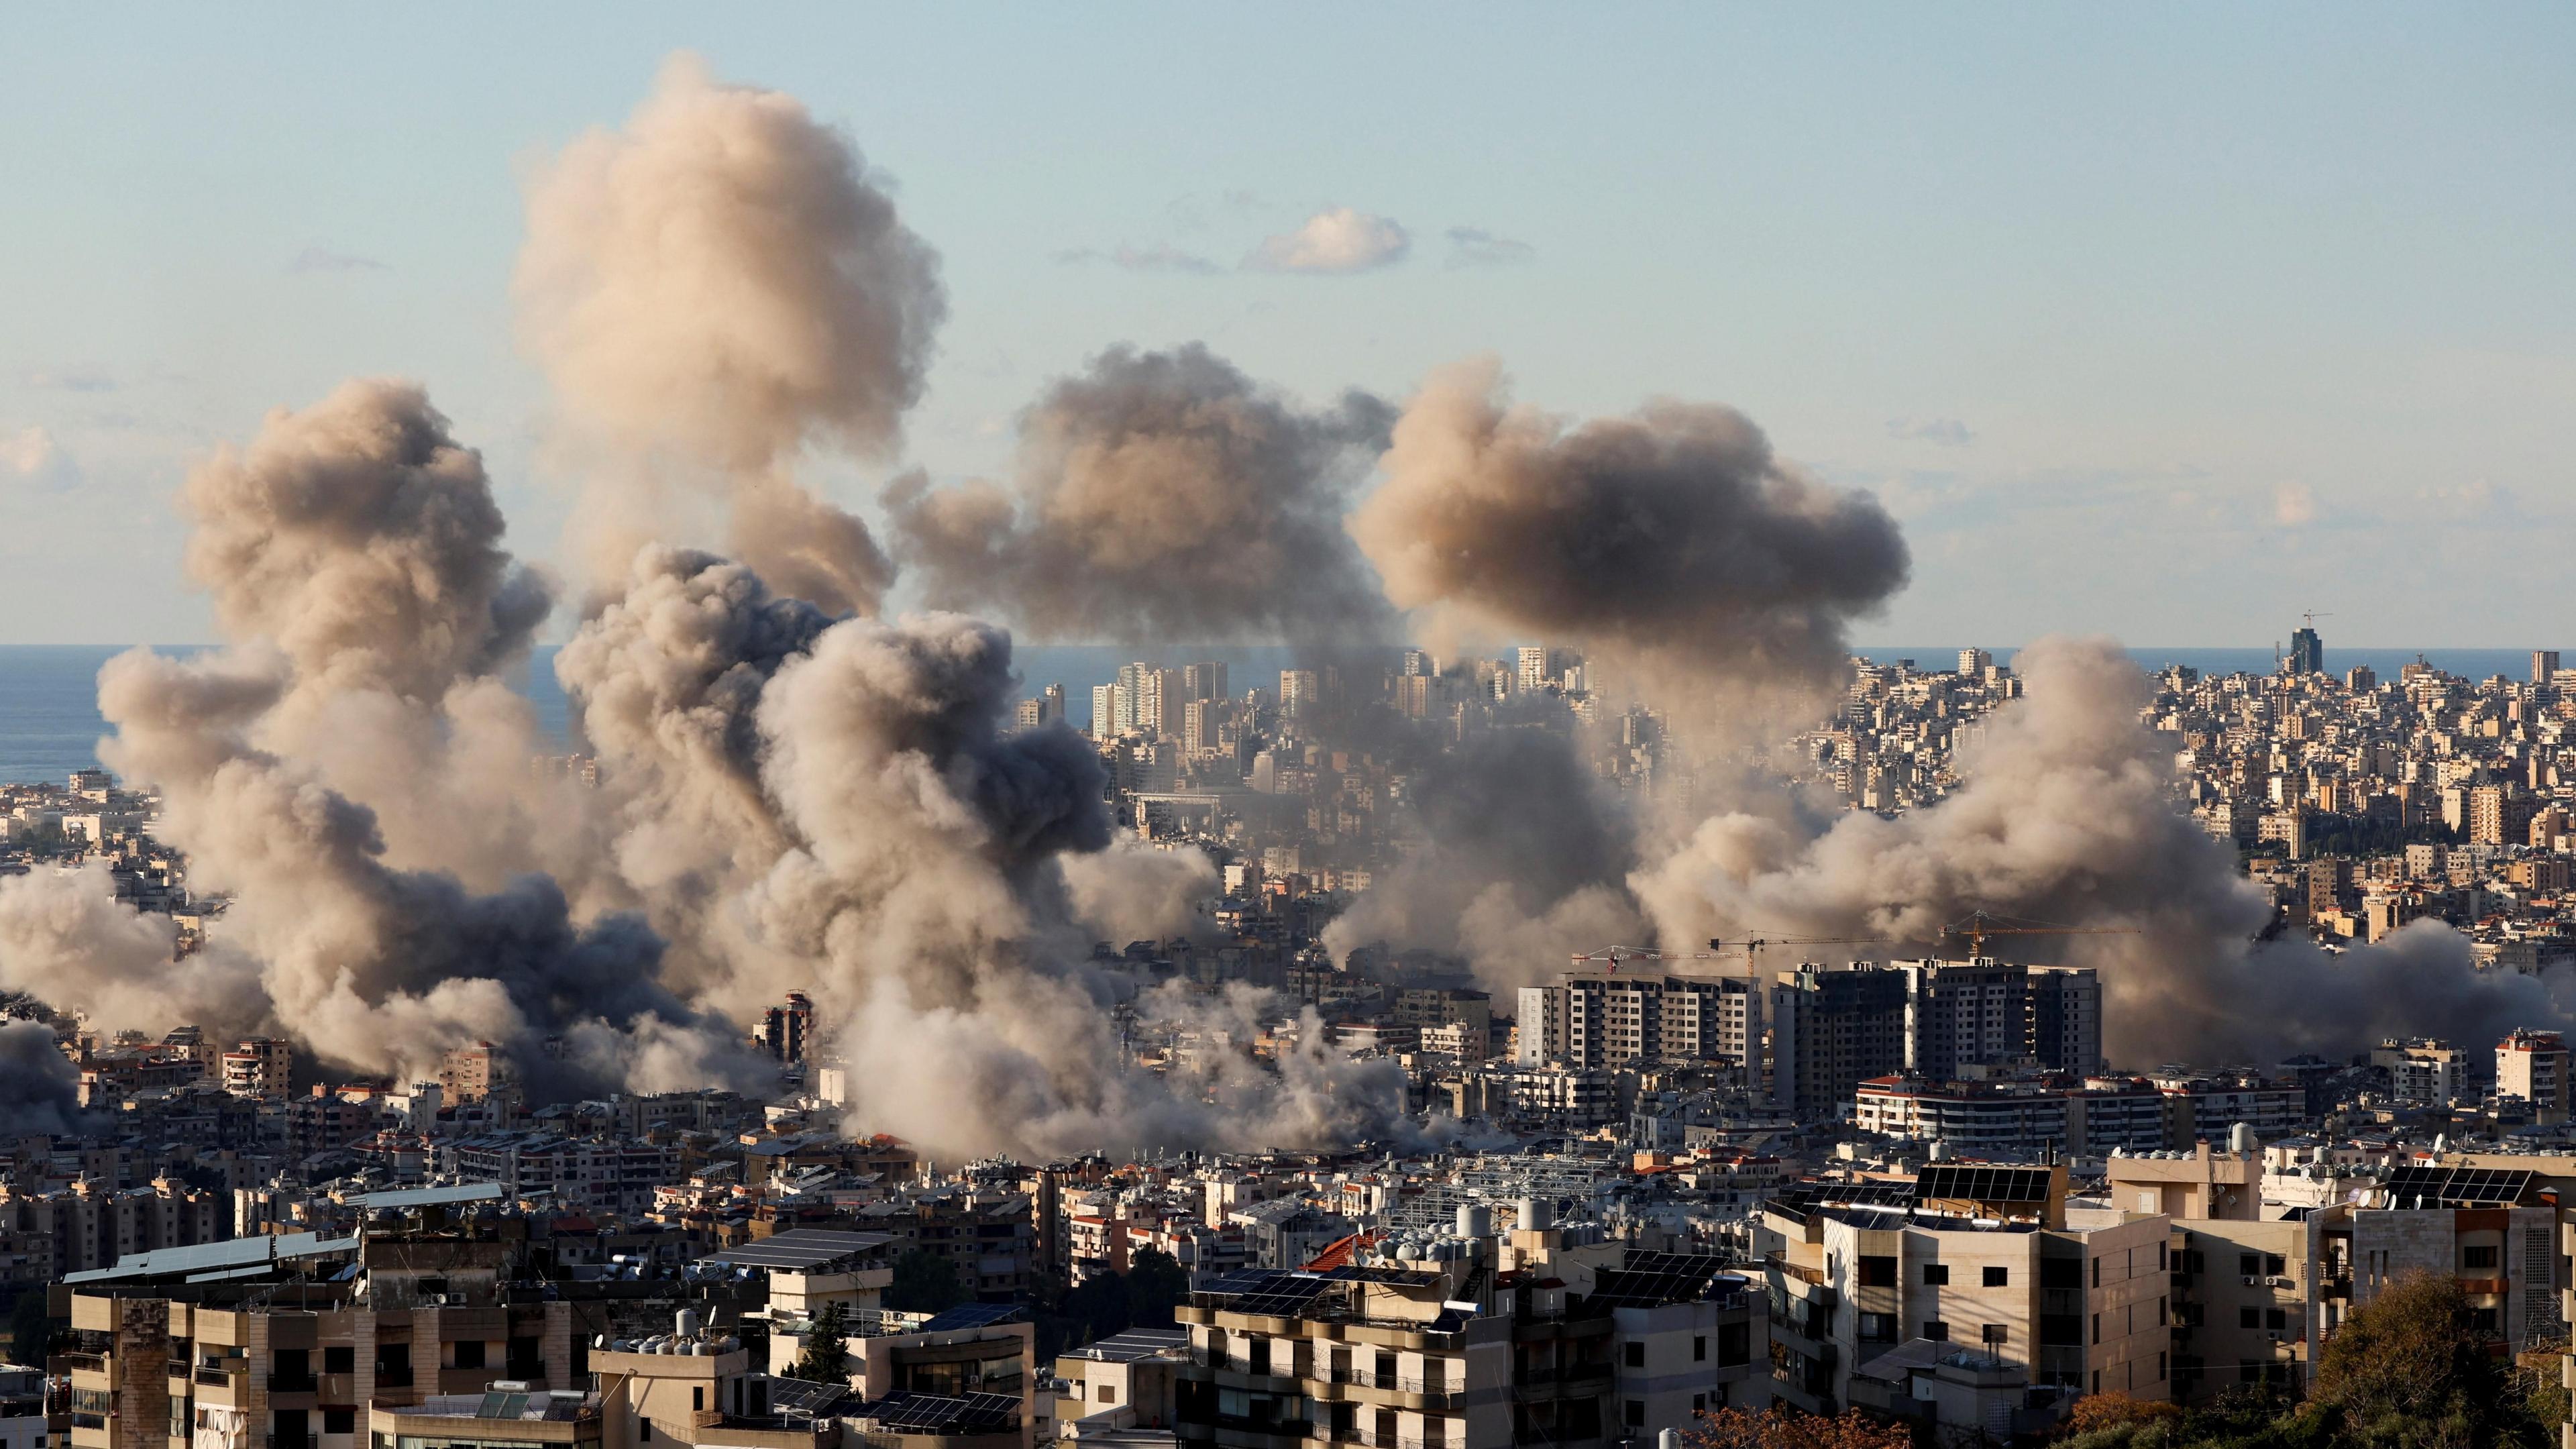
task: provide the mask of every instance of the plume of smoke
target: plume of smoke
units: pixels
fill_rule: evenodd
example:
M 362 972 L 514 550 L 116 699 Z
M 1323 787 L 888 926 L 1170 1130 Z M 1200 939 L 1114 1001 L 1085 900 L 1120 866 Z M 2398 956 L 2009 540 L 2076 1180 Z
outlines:
M 1586 768 L 1568 735 L 1536 729 L 1507 729 L 1473 737 L 1456 750 L 1431 759 L 1412 779 L 1408 804 L 1424 841 L 1327 928 L 1324 944 L 1338 957 L 1373 940 L 1465 954 L 1488 985 L 1501 989 L 1536 983 L 1564 970 L 1568 940 L 1590 947 L 1640 940 L 1643 920 L 1623 883 L 1637 864 L 1637 827 L 1630 806 Z
M 547 1054 L 548 1041 L 587 1021 L 623 1030 L 697 1024 L 696 1017 L 657 983 L 662 941 L 632 915 L 576 925 L 561 889 L 545 875 L 520 876 L 494 894 L 469 893 L 452 875 L 387 867 L 373 812 L 247 742 L 246 733 L 276 700 L 278 683 L 221 654 L 182 662 L 137 649 L 109 661 L 100 678 L 100 711 L 118 730 L 99 747 L 109 765 L 164 792 L 163 835 L 189 853 L 196 882 L 234 897 L 218 927 L 221 942 L 259 960 L 267 1013 L 325 1059 L 376 1072 L 420 1072 L 451 1050 L 480 1039 L 503 1044 L 539 1093 L 618 1078 L 611 1061 L 567 1062 Z M 187 971 L 185 961 L 166 973 L 173 982 Z
M 796 484 L 787 470 L 809 442 L 874 456 L 895 444 L 902 414 L 920 397 L 945 299 L 934 251 L 902 223 L 890 194 L 847 139 L 786 94 L 715 82 L 695 56 L 675 56 L 623 130 L 585 133 L 534 175 L 527 189 L 528 232 L 514 280 L 522 344 L 548 375 L 578 439 L 614 455 L 589 471 L 581 523 L 594 570 L 613 581 L 643 542 L 687 540 L 699 523 L 685 496 L 713 493 L 731 517 L 733 548 L 751 565 L 833 612 L 872 611 L 892 572 L 862 522 Z
M 415 383 L 354 379 L 301 413 L 277 409 L 247 448 L 221 447 L 187 478 L 183 498 L 195 525 L 186 550 L 187 571 L 208 591 L 227 635 L 271 640 L 292 666 L 298 691 L 315 697 L 358 689 L 435 702 L 457 678 L 487 675 L 519 661 L 552 604 L 542 580 L 514 563 L 500 544 L 505 527 L 478 454 L 454 442 L 447 423 Z
M 1340 644 L 1387 638 L 1392 622 L 1366 564 L 1340 524 L 1353 489 L 1384 440 L 1392 412 L 1382 401 L 1355 390 L 1324 411 L 1308 412 L 1195 343 L 1167 353 L 1114 348 L 1048 390 L 1023 416 L 1015 486 L 974 482 L 933 489 L 917 474 L 889 489 L 886 501 L 902 558 L 923 573 L 930 601 L 942 607 L 993 606 L 1037 636 L 1202 642 L 1265 638 Z
M 59 1008 L 78 1012 L 93 1029 L 108 1033 L 128 1029 L 157 1030 L 182 1022 L 199 1024 L 219 1036 L 248 1034 L 269 1029 L 257 963 L 224 946 L 199 952 L 178 966 L 175 928 L 167 916 L 138 912 L 116 901 L 112 876 L 105 865 L 93 862 L 74 869 L 0 879 L 0 989 L 36 996 Z
M 83 1114 L 78 1106 L 79 1070 L 62 1054 L 52 1028 L 34 1021 L 0 1021 L 0 1131 L 14 1136 L 63 1134 L 76 1131 Z
M 2272 914 L 2260 892 L 2237 872 L 2232 854 L 2173 806 L 2171 749 L 2140 723 L 2145 679 L 2111 640 L 2039 640 L 2015 659 L 2027 696 L 1996 714 L 1982 745 L 1963 761 L 1967 782 L 1941 803 L 1891 819 L 1854 812 L 1814 835 L 1780 819 L 1728 813 L 1708 819 L 1682 850 L 1631 877 L 1669 945 L 1748 928 L 1876 937 L 1929 949 L 1946 925 L 1977 909 L 2079 925 L 2133 928 L 2138 934 L 2046 940 L 2041 950 L 2103 969 L 2107 1049 L 2117 1061 L 2261 1061 L 2310 1048 L 2339 1055 L 2382 1035 L 2433 1033 L 2476 1041 L 2517 1025 L 2564 1025 L 2568 1015 L 2541 979 L 2476 971 L 2465 941 L 2439 923 L 2420 923 L 2375 945 L 2333 954 L 2305 941 L 2257 943 Z
M 1658 402 L 1629 417 L 1575 425 L 1502 399 L 1498 366 L 1485 360 L 1437 373 L 1405 410 L 1381 465 L 1387 478 L 1348 521 L 1397 607 L 1414 610 L 1437 646 L 1509 636 L 1578 642 L 1635 690 L 1672 681 L 1726 690 L 1730 708 L 1750 713 L 1808 706 L 1835 682 L 1849 621 L 1877 609 L 1906 579 L 1909 558 L 1898 527 L 1870 498 L 1820 485 L 1777 460 L 1760 430 L 1727 407 Z
M 1215 864 L 1205 852 L 1193 846 L 1164 850 L 1122 831 L 1099 853 L 1065 855 L 1060 864 L 1074 919 L 1101 940 L 1117 942 L 1148 940 L 1160 942 L 1187 938 L 1207 926 L 1206 906 L 1220 889 Z
M 466 871 L 483 884 L 568 857 L 581 812 L 569 791 L 530 789 L 526 760 L 539 749 L 534 712 L 497 675 L 520 666 L 551 601 L 543 579 L 514 562 L 503 546 L 505 524 L 478 454 L 459 443 L 419 385 L 391 379 L 351 380 L 303 411 L 275 410 L 247 446 L 222 446 L 188 476 L 182 500 L 193 525 L 186 556 L 190 578 L 209 592 L 225 634 L 250 645 L 276 693 L 251 736 L 261 748 L 311 764 L 332 787 L 379 810 L 393 862 Z

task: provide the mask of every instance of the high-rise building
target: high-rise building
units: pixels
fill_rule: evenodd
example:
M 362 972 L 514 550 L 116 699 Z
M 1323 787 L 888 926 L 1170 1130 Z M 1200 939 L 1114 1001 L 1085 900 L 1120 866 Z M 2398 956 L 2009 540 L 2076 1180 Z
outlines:
M 1936 1082 L 1953 1080 L 1964 1066 L 2012 1064 L 2030 1056 L 2031 1003 L 2027 967 L 1981 958 L 1966 962 L 1923 960 L 1895 963 L 1906 983 L 1906 1070 Z
M 2567 1049 L 2560 1033 L 2518 1029 L 2497 1045 L 2496 1088 L 2499 1094 L 2518 1097 L 2531 1104 L 2540 1123 L 2565 1122 L 2570 1104 Z
M 1106 742 L 1116 738 L 1120 731 L 1118 720 L 1121 714 L 1130 712 L 1122 699 L 1123 690 L 1116 683 L 1095 685 L 1092 694 L 1091 734 L 1095 741 Z
M 2102 1049 L 2102 992 L 2098 973 L 2090 968 L 2036 966 L 2029 968 L 2032 1054 L 2041 1067 L 2083 1076 L 2099 1075 L 2104 1069 Z
M 289 1089 L 291 1050 L 288 1042 L 278 1038 L 256 1037 L 241 1040 L 222 1056 L 223 1085 L 228 1092 L 238 1096 L 284 1096 Z
M 806 1060 L 811 1048 L 814 1008 L 810 997 L 802 992 L 789 992 L 782 1004 L 767 1010 L 758 1035 L 761 1045 L 774 1058 L 784 1063 L 800 1063 Z
M 1515 679 L 1516 692 L 1527 694 L 1539 691 L 1551 682 L 1548 647 L 1543 644 L 1526 644 L 1517 648 Z
M 1026 730 L 1064 721 L 1065 715 L 1065 692 L 1062 684 L 1051 684 L 1044 687 L 1039 695 L 1022 699 L 1018 704 L 1016 720 L 1017 726 Z
M 1958 658 L 1958 673 L 1969 678 L 1982 679 L 1986 670 L 1993 664 L 1993 656 L 1989 650 L 1971 647 L 1960 650 Z
M 2515 787 L 2492 784 L 2473 786 L 2467 794 L 2466 827 L 2471 844 L 2523 844 L 2528 840 L 2529 824 L 2537 804 L 2532 796 Z
M 1281 670 L 1279 677 L 1279 705 L 1282 715 L 1293 718 L 1308 714 L 1319 702 L 1319 681 L 1316 671 L 1301 669 Z
M 1519 999 L 1522 1027 L 1522 1060 L 1531 1066 L 1559 1058 L 1580 1069 L 1605 1068 L 1637 1061 L 1729 1061 L 1741 1066 L 1758 1066 L 1762 1011 L 1759 986 L 1750 978 L 1702 978 L 1569 974 L 1555 987 L 1523 988 Z
M 1188 700 L 1223 700 L 1229 695 L 1227 664 L 1217 661 L 1203 661 L 1182 666 L 1182 691 Z
M 2284 672 L 2291 674 L 2323 674 L 2323 648 L 2321 638 L 2312 626 L 2303 626 L 2292 633 L 2289 653 L 2284 663 Z
M 1851 1100 L 1860 1080 L 1903 1072 L 1906 1059 L 1906 983 L 1902 973 L 1866 963 L 1846 968 L 1807 963 L 1781 977 L 1770 990 L 1772 1099 L 1802 1115 L 1830 1116 L 1839 1103 Z
M 2560 652 L 2556 650 L 2534 650 L 2532 654 L 2531 679 L 2534 684 L 2552 684 L 2559 669 Z

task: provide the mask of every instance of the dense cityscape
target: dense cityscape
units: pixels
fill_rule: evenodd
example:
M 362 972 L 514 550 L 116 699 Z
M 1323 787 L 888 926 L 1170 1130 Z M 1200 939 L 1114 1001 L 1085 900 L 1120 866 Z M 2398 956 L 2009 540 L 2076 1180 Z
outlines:
M 0 1184 L 0 1449 L 2576 1449 L 2576 679 L 2533 605 L 2568 555 L 2569 12 L 2507 5 L 2474 16 L 1753 7 L 1355 9 L 1310 6 L 722 10 L 24 13 L 0 57 L 12 222 L 0 242 Z
M 1214 886 L 1186 935 L 1095 945 L 1090 968 L 1117 982 L 1122 1071 L 1155 1075 L 1210 1052 L 1267 1060 L 1304 1033 L 1399 1080 L 1407 1122 L 1384 1139 L 1266 1152 L 1108 1145 L 1074 1158 L 937 1162 L 851 1109 L 850 1078 L 869 1069 L 801 991 L 764 1010 L 743 1044 L 771 1065 L 758 1088 L 547 1099 L 488 1041 L 450 1052 L 419 1081 L 348 1076 L 282 1039 L 100 1031 L 24 992 L 7 1007 L 78 1072 L 60 1120 L 0 1142 L 0 1252 L 25 1381 L 12 1431 L 124 1448 L 158 1439 L 184 1403 L 214 1432 L 331 1447 L 366 1405 L 397 1433 L 528 1443 L 612 1378 L 636 1427 L 666 1412 L 710 1442 L 1202 1441 L 1209 1432 L 1451 1445 L 1628 1442 L 1723 1409 L 1872 1413 L 1962 1431 L 2041 1433 L 2088 1393 L 2205 1403 L 2248 1384 L 2300 1386 L 2342 1320 L 2411 1268 L 2460 1278 L 2480 1335 L 2513 1354 L 2563 1341 L 2557 1194 L 2576 1177 L 2567 1050 L 2551 1016 L 2487 1040 L 2395 1036 L 2264 1062 L 2110 1060 L 2119 1004 L 2094 967 L 2051 964 L 2081 940 L 2057 924 L 1979 914 L 1913 959 L 1796 937 L 1669 952 L 1580 941 L 1552 980 L 1493 990 L 1458 953 L 1327 943 L 1375 883 L 1400 870 L 1422 772 L 1498 730 L 1562 735 L 1610 791 L 1651 791 L 1688 761 L 1651 710 L 1604 711 L 1576 656 L 1538 645 L 1445 671 L 1415 651 L 1363 683 L 1350 668 L 1292 672 L 1235 693 L 1221 664 L 1130 665 L 1092 697 L 1111 810 L 1141 844 L 1207 856 Z M 2480 971 L 2538 977 L 2562 967 L 2569 800 L 2557 753 L 2576 682 L 2539 651 L 2529 679 L 2327 677 L 2306 629 L 2273 675 L 2158 675 L 2139 722 L 2171 740 L 2171 808 L 2235 849 L 2272 912 L 2263 933 L 2367 944 L 2431 917 L 2466 938 Z M 1982 726 L 2024 694 L 2010 664 L 1968 649 L 1956 661 L 1852 662 L 1841 709 L 1760 760 L 1855 813 L 1934 810 L 1972 768 Z M 161 800 L 92 771 L 9 789 L 8 873 L 107 872 L 117 901 L 170 919 L 183 956 L 227 908 L 153 832 Z M 1171 991 L 1214 997 L 1250 988 L 1271 1004 L 1240 1038 L 1153 1009 Z M 1327 724 L 1371 712 L 1408 723 L 1375 752 L 1332 747 Z M 1015 709 L 1025 730 L 1061 721 L 1063 689 L 1041 688 Z M 818 1341 L 838 1337 L 849 1371 L 799 1377 Z M 529 768 L 581 779 L 590 762 L 553 758 Z M 489 1423 L 489 1393 L 529 1404 Z

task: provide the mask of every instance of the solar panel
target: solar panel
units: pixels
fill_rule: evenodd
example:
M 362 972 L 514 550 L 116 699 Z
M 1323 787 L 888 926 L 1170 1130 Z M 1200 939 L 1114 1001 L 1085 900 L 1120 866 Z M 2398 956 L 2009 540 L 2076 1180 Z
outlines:
M 2525 1200 L 2537 1176 L 2531 1170 L 2513 1169 L 2406 1166 L 2394 1169 L 2387 1182 L 2388 1202 L 2395 1208 L 2433 1207 L 2466 1208 L 2513 1206 Z
M 2038 1203 L 2047 1201 L 2052 1174 L 2048 1168 L 2004 1167 L 1977 1165 L 1934 1164 L 1925 1166 L 1917 1176 L 1915 1195 L 1918 1201 L 1945 1200 L 1965 1200 L 1993 1203 Z
M 876 1402 L 859 1406 L 848 1415 L 875 1424 L 879 1431 L 960 1434 L 991 1432 L 1017 1426 L 1022 1402 L 1016 1395 L 980 1393 L 953 1396 L 897 1391 Z
M 980 1327 L 1023 1320 L 1026 1315 L 1024 1307 L 1016 1304 L 975 1302 L 957 1305 L 935 1315 L 920 1326 L 920 1331 L 945 1331 Z
M 1236 1312 L 1278 1317 L 1296 1317 L 1324 1291 L 1327 1281 L 1319 1276 L 1303 1274 L 1279 1274 L 1269 1285 L 1237 1295 L 1225 1307 Z
M 878 1249 L 892 1241 L 891 1235 L 816 1229 L 795 1229 L 703 1258 L 697 1261 L 793 1272 L 812 1272 L 839 1261 Z
M 362 1195 L 351 1199 L 352 1205 L 371 1211 L 501 1200 L 508 1195 L 506 1187 L 496 1181 L 428 1188 L 389 1191 Z
M 1630 1252 L 1621 1268 L 1597 1273 L 1595 1291 L 1584 1300 L 1592 1307 L 1609 1308 L 1628 1307 L 1645 1308 L 1706 1299 L 1713 1283 L 1726 1269 L 1727 1260 L 1720 1255 L 1659 1252 Z

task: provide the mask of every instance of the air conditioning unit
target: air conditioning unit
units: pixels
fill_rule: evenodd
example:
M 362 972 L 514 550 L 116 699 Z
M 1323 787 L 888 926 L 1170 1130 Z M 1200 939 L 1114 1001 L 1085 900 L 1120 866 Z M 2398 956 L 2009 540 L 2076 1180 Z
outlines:
M 2287 1288 L 2295 1286 L 2295 1281 L 2292 1277 L 2279 1275 L 2267 1276 L 2264 1280 L 2267 1286 L 2278 1288 Z
M 2257 1276 L 2251 1275 L 2246 1275 L 2242 1277 L 2242 1286 L 2257 1286 L 2261 1281 Z
M 2269 1340 L 2276 1343 L 2284 1342 L 2288 1336 L 2285 1330 L 2268 1330 L 2266 1335 Z

